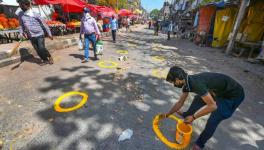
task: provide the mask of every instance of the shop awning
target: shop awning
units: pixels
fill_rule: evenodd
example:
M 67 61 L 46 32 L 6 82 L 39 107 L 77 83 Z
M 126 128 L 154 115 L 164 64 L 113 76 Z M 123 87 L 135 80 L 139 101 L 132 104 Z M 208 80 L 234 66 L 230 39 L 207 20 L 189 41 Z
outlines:
M 133 14 L 132 11 L 125 9 L 121 9 L 120 11 L 119 9 L 118 15 L 122 17 L 129 16 Z
M 116 16 L 116 11 L 112 8 L 104 6 L 100 7 L 98 9 L 98 14 L 100 14 L 104 19 L 104 17 L 108 17 L 111 18 L 112 16 Z
M 87 4 L 84 2 L 80 0 L 34 0 L 34 3 L 38 5 L 43 5 L 54 4 L 58 4 L 62 5 L 64 13 L 65 12 L 82 12 L 84 7 L 86 7 Z
M 59 4 L 63 2 L 63 0 L 34 0 L 34 2 L 33 0 L 34 4 L 40 5 L 44 5 L 55 4 Z

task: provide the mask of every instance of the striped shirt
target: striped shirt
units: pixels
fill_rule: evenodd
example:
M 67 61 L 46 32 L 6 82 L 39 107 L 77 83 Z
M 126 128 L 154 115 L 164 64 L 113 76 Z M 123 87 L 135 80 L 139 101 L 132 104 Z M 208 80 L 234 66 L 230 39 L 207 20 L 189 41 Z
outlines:
M 45 35 L 45 31 L 49 36 L 52 36 L 51 32 L 48 26 L 43 20 L 38 13 L 33 12 L 33 15 L 29 15 L 22 11 L 18 14 L 19 21 L 21 26 L 20 31 L 21 36 L 24 33 L 28 35 L 30 37 L 28 38 L 35 37 L 43 36 Z

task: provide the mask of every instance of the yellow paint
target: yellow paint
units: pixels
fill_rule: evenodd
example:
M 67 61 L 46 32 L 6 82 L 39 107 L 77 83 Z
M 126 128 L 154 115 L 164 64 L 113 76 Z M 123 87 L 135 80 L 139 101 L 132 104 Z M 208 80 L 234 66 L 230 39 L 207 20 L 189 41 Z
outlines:
M 100 61 L 98 64 L 99 67 L 102 68 L 110 69 L 118 67 L 118 63 L 117 62 L 109 61 Z M 112 64 L 109 66 L 105 64 L 107 64 Z
M 164 57 L 160 56 L 154 56 L 153 55 L 152 60 L 158 62 L 162 62 L 166 60 Z
M 154 118 L 153 123 L 153 129 L 157 137 L 165 144 L 169 147 L 173 149 L 183 149 L 187 148 L 190 143 L 192 132 L 192 126 L 184 123 L 182 120 L 173 115 L 169 116 L 169 119 L 175 120 L 177 123 L 176 140 L 177 142 L 174 143 L 168 140 L 162 133 L 159 128 L 159 124 L 162 119 L 159 114 Z
M 54 103 L 54 107 L 55 111 L 60 112 L 70 112 L 76 110 L 80 108 L 86 103 L 88 99 L 88 95 L 85 93 L 78 92 L 74 91 L 70 92 L 69 92 L 65 94 L 58 98 L 56 102 Z M 67 97 L 72 96 L 75 95 L 79 95 L 83 97 L 81 101 L 78 105 L 68 108 L 62 108 L 60 105 L 60 103 Z
M 160 79 L 165 79 L 167 74 L 166 70 L 157 69 L 153 69 L 151 73 L 151 75 Z
M 128 54 L 128 51 L 126 50 L 117 50 L 116 53 L 121 54 Z

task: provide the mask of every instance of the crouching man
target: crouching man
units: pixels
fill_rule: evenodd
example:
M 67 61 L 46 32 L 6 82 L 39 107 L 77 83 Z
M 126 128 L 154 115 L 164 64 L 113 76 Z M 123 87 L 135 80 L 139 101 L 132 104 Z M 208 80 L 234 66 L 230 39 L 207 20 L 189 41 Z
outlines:
M 193 147 L 193 150 L 199 150 L 203 149 L 206 143 L 213 135 L 218 125 L 224 120 L 230 118 L 237 108 L 241 103 L 244 99 L 244 91 L 242 86 L 236 81 L 230 77 L 226 75 L 217 73 L 202 73 L 193 75 L 189 75 L 181 68 L 176 66 L 171 68 L 167 76 L 167 81 L 175 86 L 175 87 L 182 88 L 182 94 L 179 100 L 166 115 L 165 113 L 163 117 L 167 117 L 172 114 L 176 112 L 184 117 L 186 123 L 191 123 L 195 120 L 210 113 L 210 116 L 203 131 L 202 132 Z M 184 104 L 189 94 L 190 91 L 196 94 L 191 105 L 187 111 L 182 113 L 180 110 Z

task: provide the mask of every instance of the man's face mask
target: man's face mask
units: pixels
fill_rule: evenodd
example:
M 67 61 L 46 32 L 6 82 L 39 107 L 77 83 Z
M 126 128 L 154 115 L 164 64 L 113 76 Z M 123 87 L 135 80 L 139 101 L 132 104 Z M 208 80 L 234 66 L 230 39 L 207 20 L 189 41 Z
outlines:
M 181 88 L 185 85 L 182 83 L 174 83 L 174 86 L 178 88 Z
M 184 85 L 183 81 L 182 83 L 181 80 L 177 79 L 176 80 L 174 83 L 174 86 L 178 88 L 182 88 Z

